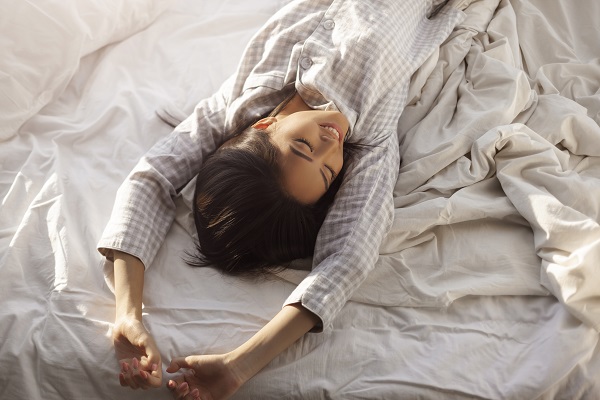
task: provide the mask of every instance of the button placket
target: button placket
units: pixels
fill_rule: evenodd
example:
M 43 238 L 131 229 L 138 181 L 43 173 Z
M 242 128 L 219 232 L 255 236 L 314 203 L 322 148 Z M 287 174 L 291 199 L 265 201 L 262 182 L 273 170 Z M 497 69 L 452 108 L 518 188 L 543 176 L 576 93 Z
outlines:
M 335 22 L 332 19 L 328 19 L 324 21 L 323 24 L 324 29 L 328 30 L 332 30 L 335 26 Z
M 309 57 L 303 57 L 300 61 L 300 66 L 304 69 L 308 69 L 311 67 L 313 63 L 311 58 Z

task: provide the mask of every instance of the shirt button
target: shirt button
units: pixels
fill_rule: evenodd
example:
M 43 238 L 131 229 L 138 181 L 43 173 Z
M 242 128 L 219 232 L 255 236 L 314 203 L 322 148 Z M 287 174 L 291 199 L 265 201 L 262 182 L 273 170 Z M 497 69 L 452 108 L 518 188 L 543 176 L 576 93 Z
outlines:
M 309 69 L 312 65 L 313 64 L 312 60 L 308 57 L 305 57 L 300 60 L 300 66 L 304 69 Z
M 335 22 L 331 19 L 327 19 L 329 20 L 324 21 L 323 26 L 326 30 L 330 30 L 334 28 L 335 26 Z

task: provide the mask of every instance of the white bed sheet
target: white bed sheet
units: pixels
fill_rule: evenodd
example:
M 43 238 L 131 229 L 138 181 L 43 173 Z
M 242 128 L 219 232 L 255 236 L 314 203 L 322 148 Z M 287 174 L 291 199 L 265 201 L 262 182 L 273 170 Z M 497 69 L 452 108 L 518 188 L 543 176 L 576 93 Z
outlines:
M 574 7 L 566 2 L 480 0 L 468 7 L 466 20 L 412 80 L 412 100 L 401 120 L 403 162 L 396 194 L 396 218 L 392 232 L 383 245 L 378 267 L 324 334 L 309 334 L 271 363 L 234 397 L 242 399 L 500 398 L 593 399 L 600 393 L 600 349 L 598 332 L 588 325 L 596 322 L 599 290 L 592 287 L 598 274 L 597 227 L 599 220 L 600 138 L 600 32 L 589 16 L 600 15 L 600 5 L 591 0 Z M 144 30 L 86 55 L 63 92 L 0 143 L 0 399 L 169 398 L 167 389 L 134 393 L 119 387 L 110 334 L 115 302 L 103 275 L 103 261 L 94 248 L 109 215 L 117 187 L 141 155 L 170 129 L 155 112 L 182 118 L 234 70 L 246 41 L 284 2 L 274 0 L 197 2 L 178 0 Z M 180 259 L 184 250 L 192 248 L 188 210 L 182 195 L 177 220 L 146 277 L 144 320 L 159 344 L 165 364 L 172 356 L 226 351 L 241 343 L 273 316 L 305 272 L 295 270 L 261 283 L 225 278 L 210 269 L 191 269 Z M 550 279 L 569 267 L 566 279 Z M 543 195 L 531 192 L 543 186 Z

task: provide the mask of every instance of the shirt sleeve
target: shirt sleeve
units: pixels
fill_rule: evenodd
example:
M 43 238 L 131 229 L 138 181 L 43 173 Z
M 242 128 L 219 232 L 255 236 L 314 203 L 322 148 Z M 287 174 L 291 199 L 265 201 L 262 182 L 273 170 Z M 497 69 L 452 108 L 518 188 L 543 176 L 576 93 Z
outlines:
M 152 262 L 174 219 L 176 208 L 172 197 L 196 175 L 205 159 L 240 128 L 247 126 L 277 106 L 290 93 L 284 89 L 285 84 L 293 81 L 295 74 L 289 71 L 293 49 L 296 43 L 306 36 L 306 29 L 287 29 L 292 25 L 303 22 L 304 7 L 295 3 L 282 8 L 253 37 L 245 50 L 237 71 L 221 88 L 215 95 L 199 103 L 192 115 L 176 128 L 172 134 L 155 145 L 139 162 L 118 190 L 111 217 L 98 244 L 99 251 L 110 259 L 114 250 L 119 250 L 138 257 L 146 267 Z M 310 3 L 307 9 L 320 8 L 319 4 Z
M 199 169 L 203 160 L 227 139 L 226 109 L 228 104 L 226 83 L 217 93 L 199 103 L 192 114 L 184 121 L 168 136 L 153 146 L 141 159 L 118 190 L 111 217 L 98 244 L 98 250 L 108 258 L 112 259 L 112 250 L 119 250 L 138 257 L 146 267 L 152 262 L 174 219 L 175 207 L 173 196 L 195 176 Z
M 375 265 L 383 238 L 390 228 L 393 220 L 393 189 L 398 176 L 399 166 L 399 151 L 396 133 L 390 135 L 379 144 L 367 148 L 354 158 L 346 174 L 345 178 L 318 236 L 311 273 L 304 279 L 286 300 L 285 305 L 299 302 L 320 318 L 324 327 L 328 326 L 354 292 L 366 278 Z

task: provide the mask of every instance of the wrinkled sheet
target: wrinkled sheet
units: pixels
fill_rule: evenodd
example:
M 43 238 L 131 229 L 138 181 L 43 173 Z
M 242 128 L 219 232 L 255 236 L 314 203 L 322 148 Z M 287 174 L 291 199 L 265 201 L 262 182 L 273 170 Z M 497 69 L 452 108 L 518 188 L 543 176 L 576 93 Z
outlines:
M 239 399 L 492 398 L 592 399 L 600 392 L 600 350 L 598 331 L 598 242 L 600 167 L 600 33 L 592 16 L 600 15 L 600 4 L 594 1 L 568 2 L 479 0 L 466 9 L 467 18 L 413 78 L 409 105 L 398 124 L 403 164 L 395 191 L 396 214 L 392 231 L 382 246 L 379 265 L 330 327 L 321 334 L 309 334 L 278 357 L 234 396 Z M 120 388 L 110 336 L 115 301 L 103 274 L 103 260 L 94 248 L 109 215 L 117 188 L 140 156 L 170 129 L 156 114 L 184 118 L 198 100 L 211 94 L 235 68 L 245 42 L 283 4 L 276 0 L 195 2 L 178 0 L 145 30 L 86 55 L 65 90 L 0 145 L 0 399 L 169 398 L 167 389 L 134 392 Z M 144 321 L 158 342 L 165 364 L 173 356 L 227 351 L 241 343 L 274 316 L 305 271 L 290 271 L 259 283 L 223 277 L 211 269 L 192 269 L 181 260 L 185 250 L 193 250 L 185 194 L 179 199 L 178 217 L 146 278 Z

